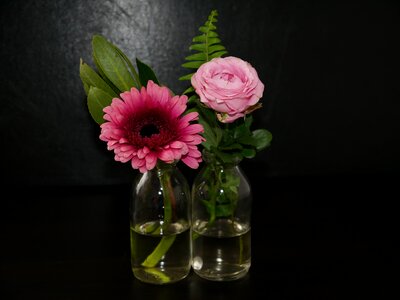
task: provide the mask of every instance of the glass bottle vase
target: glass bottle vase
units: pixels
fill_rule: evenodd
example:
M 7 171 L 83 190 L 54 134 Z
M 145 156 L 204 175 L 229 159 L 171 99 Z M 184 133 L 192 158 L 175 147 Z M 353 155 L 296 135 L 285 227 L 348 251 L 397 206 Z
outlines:
M 184 278 L 189 274 L 191 262 L 190 225 L 190 192 L 188 182 L 176 166 L 164 164 L 143 174 L 139 174 L 133 182 L 130 206 L 130 230 L 131 252 L 131 265 L 134 276 L 141 281 L 154 284 L 165 284 L 175 282 Z
M 246 275 L 251 265 L 251 208 L 252 196 L 251 187 L 248 180 L 241 169 L 239 163 L 231 164 L 224 164 L 214 161 L 207 161 L 194 180 L 192 190 L 192 266 L 195 273 L 201 277 L 209 280 L 220 281 L 236 280 Z

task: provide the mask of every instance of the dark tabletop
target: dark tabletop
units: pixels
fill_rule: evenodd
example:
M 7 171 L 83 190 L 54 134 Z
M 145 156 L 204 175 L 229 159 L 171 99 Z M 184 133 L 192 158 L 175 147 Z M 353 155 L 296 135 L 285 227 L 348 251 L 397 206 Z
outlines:
M 96 186 L 10 186 L 6 189 L 12 194 L 2 196 L 0 215 L 0 222 L 2 230 L 1 241 L 0 290 L 5 299 L 227 299 L 258 299 L 256 295 L 263 295 L 263 299 L 342 299 L 346 298 L 365 299 L 365 295 L 387 299 L 398 282 L 394 266 L 397 260 L 394 241 L 398 236 L 395 226 L 398 217 L 394 206 L 399 193 L 393 176 L 380 174 L 368 175 L 307 176 L 280 178 L 263 178 L 250 171 L 254 196 L 252 226 L 252 264 L 249 274 L 243 279 L 232 282 L 212 282 L 201 279 L 192 273 L 180 283 L 164 286 L 155 286 L 142 283 L 134 279 L 130 269 L 129 254 L 129 232 L 128 213 L 129 185 Z

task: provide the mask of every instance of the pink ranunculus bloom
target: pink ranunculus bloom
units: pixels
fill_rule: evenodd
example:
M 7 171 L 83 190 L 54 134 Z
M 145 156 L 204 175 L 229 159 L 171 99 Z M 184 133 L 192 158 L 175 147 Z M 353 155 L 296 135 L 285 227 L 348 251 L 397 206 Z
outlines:
M 264 85 L 260 80 L 255 69 L 247 62 L 233 56 L 222 58 L 215 58 L 208 62 L 203 64 L 191 78 L 191 82 L 196 92 L 200 96 L 200 101 L 210 108 L 218 112 L 217 116 L 220 121 L 226 123 L 230 123 L 250 112 L 255 105 L 263 95 Z
M 203 131 L 202 125 L 189 123 L 198 119 L 198 113 L 194 112 L 183 115 L 187 106 L 187 96 L 172 96 L 168 88 L 159 86 L 152 81 L 148 81 L 147 88 L 143 87 L 139 90 L 135 88 L 120 94 L 121 99 L 113 98 L 111 105 L 104 108 L 106 122 L 101 125 L 100 139 L 107 142 L 108 150 L 113 150 L 115 154 L 115 160 L 122 162 L 131 162 L 132 167 L 143 173 L 154 168 L 159 159 L 167 163 L 171 163 L 181 160 L 191 168 L 197 168 L 202 160 L 200 151 L 196 148 L 204 139 L 200 135 Z

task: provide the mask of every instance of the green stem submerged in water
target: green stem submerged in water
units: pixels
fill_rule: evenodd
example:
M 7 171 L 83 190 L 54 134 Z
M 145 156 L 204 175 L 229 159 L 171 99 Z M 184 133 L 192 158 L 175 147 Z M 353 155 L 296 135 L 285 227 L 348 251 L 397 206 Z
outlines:
M 167 228 L 171 222 L 172 220 L 172 213 L 173 207 L 175 203 L 175 200 L 173 188 L 171 184 L 171 179 L 170 174 L 168 170 L 163 170 L 160 168 L 158 168 L 158 175 L 160 182 L 162 190 L 164 203 L 164 214 L 163 227 Z
M 141 265 L 145 267 L 149 267 L 152 268 L 156 266 L 160 260 L 162 258 L 172 245 L 176 237 L 175 235 L 170 235 L 172 236 L 166 236 L 162 238 L 160 242 L 150 255 L 149 255 Z
M 168 231 L 169 226 L 172 221 L 173 215 L 173 209 L 175 205 L 175 200 L 173 188 L 171 184 L 171 178 L 169 170 L 165 170 L 161 167 L 157 166 L 157 172 L 160 182 L 163 196 L 164 214 L 162 223 L 155 228 L 154 227 L 153 233 L 157 232 L 161 234 L 165 234 L 166 229 Z M 161 271 L 156 268 L 154 268 L 168 251 L 174 242 L 176 237 L 175 235 L 168 235 L 162 237 L 160 242 L 152 252 L 146 258 L 141 265 L 146 268 L 145 271 L 149 273 L 158 277 L 164 283 L 170 282 L 170 278 Z

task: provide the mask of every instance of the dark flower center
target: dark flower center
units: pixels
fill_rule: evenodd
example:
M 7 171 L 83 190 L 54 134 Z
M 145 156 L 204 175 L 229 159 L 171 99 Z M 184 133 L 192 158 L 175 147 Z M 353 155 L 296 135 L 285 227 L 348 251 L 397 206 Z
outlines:
M 140 130 L 140 135 L 143 137 L 150 137 L 155 134 L 159 134 L 160 132 L 158 128 L 153 124 L 145 124 Z
M 156 150 L 168 144 L 172 141 L 176 139 L 179 133 L 179 120 L 169 116 L 169 111 L 164 111 L 158 108 L 146 108 L 133 114 L 127 121 L 125 127 L 128 134 L 129 142 L 137 148 L 141 148 L 145 146 L 152 150 Z

